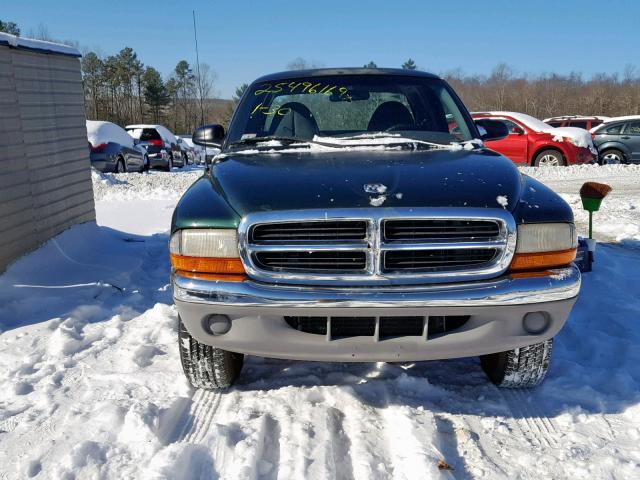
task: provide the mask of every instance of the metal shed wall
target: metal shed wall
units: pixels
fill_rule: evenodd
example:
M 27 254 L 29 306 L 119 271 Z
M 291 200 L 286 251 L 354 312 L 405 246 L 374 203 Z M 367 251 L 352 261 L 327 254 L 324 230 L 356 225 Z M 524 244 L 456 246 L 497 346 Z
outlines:
M 0 271 L 4 270 L 8 264 L 74 224 L 95 220 L 95 213 L 85 119 L 83 90 L 79 59 L 75 56 L 18 48 L 0 44 Z

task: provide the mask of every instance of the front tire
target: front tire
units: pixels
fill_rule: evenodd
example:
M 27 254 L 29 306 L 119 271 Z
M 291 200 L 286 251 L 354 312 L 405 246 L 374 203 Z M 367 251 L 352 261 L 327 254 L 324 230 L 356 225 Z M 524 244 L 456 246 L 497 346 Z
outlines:
M 506 388 L 525 388 L 537 386 L 542 382 L 548 370 L 551 357 L 553 338 L 544 342 L 504 352 L 480 356 L 481 366 L 491 381 L 499 387 Z
M 172 169 L 174 165 L 173 164 L 173 156 L 171 153 L 167 161 L 167 166 L 165 167 L 165 171 L 170 172 L 171 172 Z
M 565 162 L 562 153 L 556 150 L 551 149 L 547 149 L 539 153 L 535 158 L 533 164 L 534 166 L 545 167 L 549 167 L 564 166 Z
M 600 165 L 615 164 L 621 164 L 625 163 L 625 157 L 623 152 L 619 150 L 615 149 L 604 150 L 600 156 Z
M 207 390 L 221 390 L 229 387 L 235 382 L 241 371 L 244 359 L 244 355 L 224 350 L 200 343 L 191 336 L 179 318 L 179 348 L 181 361 L 184 372 L 191 385 L 195 388 L 201 388 Z
M 118 158 L 115 169 L 115 173 L 126 173 L 127 171 L 125 162 L 123 158 L 122 157 L 118 157 Z

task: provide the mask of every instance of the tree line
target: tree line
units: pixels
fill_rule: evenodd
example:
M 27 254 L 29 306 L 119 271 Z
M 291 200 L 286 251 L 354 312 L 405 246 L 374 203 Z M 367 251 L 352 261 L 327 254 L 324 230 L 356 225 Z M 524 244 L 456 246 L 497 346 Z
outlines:
M 156 68 L 144 65 L 132 48 L 126 47 L 114 55 L 102 57 L 94 52 L 85 53 L 82 59 L 82 70 L 86 102 L 87 118 L 112 121 L 121 125 L 144 122 L 163 123 L 176 132 L 190 132 L 199 125 L 205 123 L 228 123 L 235 105 L 247 87 L 246 83 L 239 86 L 231 100 L 214 99 L 215 73 L 207 64 L 201 64 L 199 70 L 184 60 L 180 60 L 165 79 Z M 538 118 L 573 114 L 614 116 L 640 114 L 640 72 L 633 66 L 627 66 L 622 73 L 600 73 L 587 78 L 579 73 L 561 74 L 554 73 L 534 75 L 519 73 L 506 64 L 499 64 L 487 75 L 466 74 L 460 69 L 439 74 L 451 84 L 471 111 L 505 110 L 523 112 Z M 321 63 L 297 57 L 285 66 L 289 71 L 323 67 Z M 13 22 L 0 20 L 0 31 L 20 35 L 20 28 Z M 30 35 L 40 39 L 53 41 L 43 25 Z M 402 69 L 413 70 L 420 68 L 411 58 L 399 65 Z M 377 68 L 377 63 L 369 61 L 364 68 Z M 421 66 L 425 70 L 429 70 L 428 66 Z
M 215 75 L 207 64 L 200 64 L 199 68 L 195 68 L 185 60 L 180 60 L 167 78 L 163 79 L 159 71 L 151 66 L 145 66 L 131 47 L 125 47 L 117 54 L 102 58 L 94 52 L 87 52 L 82 59 L 82 70 L 87 118 L 111 121 L 121 125 L 136 123 L 163 123 L 174 132 L 181 133 L 191 132 L 198 126 L 205 123 L 224 123 L 230 115 L 232 106 L 228 104 L 212 101 L 215 79 Z
M 614 73 L 609 74 L 605 73 L 596 74 L 586 79 L 579 73 L 564 75 L 554 73 L 535 75 L 519 74 L 506 64 L 498 64 L 489 75 L 467 75 L 459 70 L 444 73 L 441 76 L 450 83 L 471 111 L 482 111 L 501 110 L 522 112 L 541 119 L 548 117 L 564 115 L 594 115 L 617 116 L 640 114 L 640 75 L 634 66 L 628 65 L 622 74 Z

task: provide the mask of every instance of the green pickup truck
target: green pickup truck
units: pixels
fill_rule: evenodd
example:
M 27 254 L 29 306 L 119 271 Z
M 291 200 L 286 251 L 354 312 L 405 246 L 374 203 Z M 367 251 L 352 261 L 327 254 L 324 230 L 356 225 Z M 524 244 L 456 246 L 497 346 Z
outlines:
M 194 144 L 222 148 L 203 176 L 193 184 L 178 203 L 173 216 L 170 244 L 174 298 L 180 316 L 179 345 L 184 371 L 194 388 L 218 389 L 230 386 L 239 376 L 245 355 L 316 361 L 367 362 L 372 361 L 399 362 L 478 356 L 490 380 L 502 387 L 537 386 L 548 370 L 553 338 L 564 325 L 580 289 L 580 273 L 575 266 L 576 236 L 572 211 L 565 201 L 538 181 L 521 174 L 509 159 L 484 147 L 483 142 L 507 136 L 506 125 L 493 119 L 473 119 L 450 86 L 437 76 L 415 71 L 376 69 L 325 69 L 280 73 L 260 78 L 247 89 L 234 113 L 227 134 L 220 125 L 204 125 L 193 134 Z

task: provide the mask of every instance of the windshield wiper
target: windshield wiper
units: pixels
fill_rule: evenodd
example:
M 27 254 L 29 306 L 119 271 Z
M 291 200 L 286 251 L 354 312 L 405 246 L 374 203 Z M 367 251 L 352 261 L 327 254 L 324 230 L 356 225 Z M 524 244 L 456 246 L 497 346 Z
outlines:
M 230 143 L 229 147 L 241 146 L 246 145 L 256 145 L 260 143 L 265 143 L 269 142 L 274 141 L 280 142 L 281 145 L 269 145 L 269 147 L 292 146 L 290 145 L 300 144 L 304 145 L 312 142 L 312 140 L 306 140 L 292 137 L 272 136 L 263 136 L 261 137 L 253 137 L 241 139 Z

